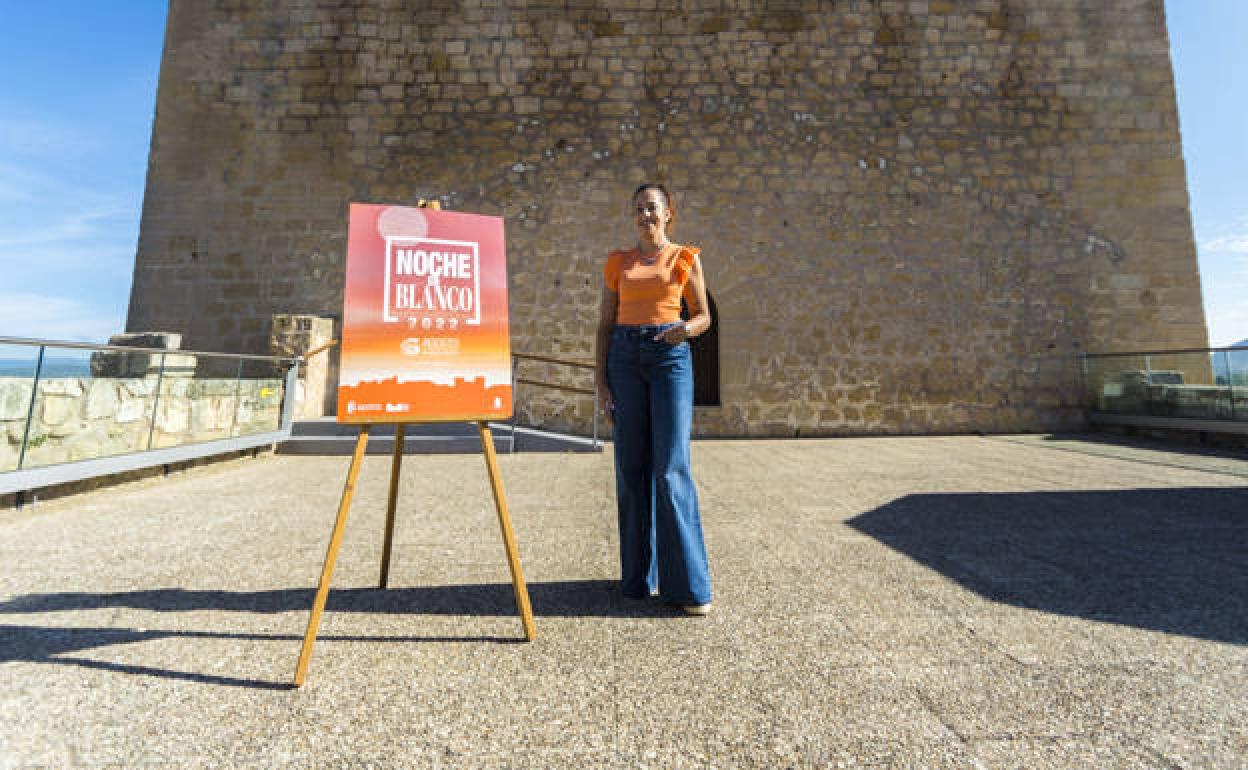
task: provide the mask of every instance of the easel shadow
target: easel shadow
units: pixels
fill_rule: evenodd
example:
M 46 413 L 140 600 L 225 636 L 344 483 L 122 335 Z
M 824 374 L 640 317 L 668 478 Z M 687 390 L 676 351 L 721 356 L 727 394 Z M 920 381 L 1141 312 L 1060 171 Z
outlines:
M 160 612 L 180 612 L 201 610 L 276 613 L 310 609 L 315 590 L 299 588 L 256 591 L 237 591 L 166 589 L 105 593 L 79 592 L 29 594 L 0 603 L 0 614 L 24 614 L 109 608 L 136 609 Z M 512 583 L 502 582 L 408 587 L 331 589 L 326 607 L 327 611 L 381 614 L 497 616 L 515 617 L 516 609 Z M 615 580 L 573 580 L 527 583 L 535 615 L 549 617 L 652 617 L 664 614 L 657 603 L 621 599 Z
M 277 691 L 295 689 L 292 684 L 105 661 L 74 654 L 93 649 L 172 638 L 189 638 L 248 641 L 300 641 L 302 634 L 268 634 L 224 631 L 0 625 L 0 663 L 17 661 L 61 665 L 215 685 Z M 112 608 L 159 612 L 226 611 L 270 614 L 310 610 L 315 592 L 311 589 L 284 589 L 248 592 L 166 589 L 108 593 L 74 592 L 30 594 L 0 603 L 0 614 L 29 614 Z M 395 588 L 351 588 L 330 591 L 326 611 L 385 615 L 509 617 L 519 622 L 512 584 L 506 583 Z M 528 584 L 535 615 L 550 617 L 661 617 L 673 611 L 656 602 L 622 600 L 615 581 L 587 580 Z M 402 636 L 330 635 L 319 637 L 325 641 L 354 641 L 392 643 L 476 643 L 517 644 L 525 642 L 518 626 L 516 636 L 467 635 L 463 636 L 412 635 Z

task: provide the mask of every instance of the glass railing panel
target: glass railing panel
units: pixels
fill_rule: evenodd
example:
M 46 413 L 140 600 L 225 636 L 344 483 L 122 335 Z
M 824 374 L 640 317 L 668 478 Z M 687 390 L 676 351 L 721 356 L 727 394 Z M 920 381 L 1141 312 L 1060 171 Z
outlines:
M 233 415 L 237 404 L 235 389 L 238 366 L 238 359 L 170 351 L 165 355 L 155 425 L 152 438 L 152 448 L 165 448 L 227 438 L 231 435 Z
M 175 350 L 109 349 L 87 344 L 0 338 L 0 473 L 16 471 L 280 431 L 287 359 L 246 357 Z
M 275 361 L 266 360 L 244 359 L 241 363 L 238 382 L 239 402 L 235 422 L 234 436 L 243 436 L 274 431 L 280 428 L 285 382 L 285 368 Z
M 1148 357 L 1143 355 L 1108 355 L 1104 356 L 1088 356 L 1085 360 L 1085 382 L 1088 400 L 1095 411 L 1111 413 L 1143 413 L 1147 403 L 1148 367 Z
M 1217 384 L 1213 359 L 1208 351 L 1180 353 L 1154 354 L 1149 356 L 1150 367 L 1146 414 L 1169 417 L 1180 417 L 1198 419 L 1230 419 L 1230 394 L 1227 387 Z
M 1248 421 L 1248 348 L 1120 354 L 1090 354 L 1084 358 L 1085 382 L 1088 406 L 1094 411 L 1119 414 L 1191 419 Z
M 1223 352 L 1225 356 L 1228 387 L 1231 393 L 1231 413 L 1230 418 L 1239 421 L 1248 421 L 1248 348 L 1231 349 Z
M 21 468 L 26 469 L 68 462 L 94 459 L 146 449 L 150 428 L 150 416 L 156 381 L 154 375 L 128 369 L 134 362 L 123 363 L 106 352 L 64 348 L 48 345 L 35 391 L 35 398 Z
M 16 470 L 21 456 L 21 447 L 25 438 L 35 381 L 35 372 L 38 361 L 39 347 L 33 346 L 0 344 L 0 472 Z

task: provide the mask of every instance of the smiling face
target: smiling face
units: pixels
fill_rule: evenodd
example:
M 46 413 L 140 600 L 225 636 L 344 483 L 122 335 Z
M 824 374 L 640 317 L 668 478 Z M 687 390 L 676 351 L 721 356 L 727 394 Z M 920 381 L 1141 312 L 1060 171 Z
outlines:
M 666 240 L 666 233 L 674 217 L 664 192 L 656 188 L 646 188 L 637 193 L 633 200 L 633 208 L 634 222 L 643 243 L 660 244 Z

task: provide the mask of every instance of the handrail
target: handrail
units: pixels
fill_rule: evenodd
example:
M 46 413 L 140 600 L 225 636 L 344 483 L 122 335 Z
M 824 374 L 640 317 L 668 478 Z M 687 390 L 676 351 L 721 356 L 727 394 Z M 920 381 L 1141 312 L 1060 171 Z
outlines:
M 578 369 L 596 371 L 598 366 L 592 363 L 543 355 L 513 352 L 511 353 L 512 361 L 512 378 L 514 383 L 548 388 L 560 391 L 592 396 L 594 401 L 592 423 L 592 437 L 594 449 L 597 450 L 599 445 L 598 432 L 598 383 L 596 377 L 593 389 L 547 382 L 535 379 L 518 377 L 515 371 L 517 362 L 522 360 L 566 366 Z M 515 415 L 514 408 L 511 420 L 514 435 Z
M 331 340 L 303 354 L 300 358 L 305 361 L 310 358 L 338 345 L 340 341 L 336 340 Z
M 1123 357 L 1145 355 L 1158 355 L 1227 352 L 1248 352 L 1248 346 L 1232 346 L 1230 347 L 1218 347 L 1160 350 L 1148 350 L 1102 353 L 1084 352 L 1080 355 L 1091 358 L 1112 357 Z
M 27 346 L 38 350 L 32 375 L 9 376 L 3 379 L 29 381 L 25 418 L 16 464 L 0 471 L 0 494 L 18 493 L 19 506 L 28 490 L 225 453 L 252 449 L 286 440 L 291 434 L 299 358 L 101 344 L 0 336 L 0 345 Z M 146 426 L 141 421 L 121 445 L 96 446 L 89 459 L 71 459 L 62 443 L 46 448 L 33 464 L 30 449 L 41 446 L 48 435 L 35 436 L 36 407 L 43 395 L 49 351 L 58 349 L 131 353 L 160 356 L 154 387 L 144 393 L 132 393 L 140 407 L 139 417 L 146 417 Z M 167 392 L 162 383 L 170 376 L 166 367 L 172 357 L 237 359 L 231 396 L 214 391 L 197 395 Z M 166 396 L 181 399 L 224 397 L 232 412 L 228 429 L 216 423 L 202 430 L 193 422 L 173 429 L 174 446 L 162 447 L 153 446 L 160 413 Z M 244 408 L 242 385 L 245 360 L 279 364 L 259 378 L 259 399 L 280 393 L 280 402 L 267 401 L 259 412 L 261 418 L 244 428 L 239 427 L 240 410 Z M 119 380 L 134 378 L 88 374 L 59 375 L 51 379 L 76 379 L 110 382 L 114 388 L 122 387 Z M 137 379 L 146 380 L 152 364 L 144 363 Z M 102 414 L 89 419 L 114 420 L 116 415 Z M 204 376 L 200 379 L 215 380 L 225 378 Z M 80 408 L 81 398 L 69 408 Z M 225 437 L 207 439 L 204 434 Z
M 300 358 L 296 356 L 280 356 L 202 351 L 178 349 L 135 347 L 104 344 L 75 342 L 30 338 L 4 337 L 0 336 L 0 344 L 38 346 L 53 348 L 79 349 L 96 351 L 143 352 L 161 354 L 200 356 L 240 359 L 296 362 Z
M 597 368 L 596 364 L 582 361 L 567 359 L 561 359 L 553 357 L 526 353 L 517 353 L 513 352 L 512 355 L 515 358 L 569 366 L 577 368 L 588 369 L 592 370 Z
M 574 387 L 525 378 L 515 377 L 514 382 L 522 384 L 534 385 L 569 392 L 590 395 L 595 395 L 596 391 L 593 389 Z

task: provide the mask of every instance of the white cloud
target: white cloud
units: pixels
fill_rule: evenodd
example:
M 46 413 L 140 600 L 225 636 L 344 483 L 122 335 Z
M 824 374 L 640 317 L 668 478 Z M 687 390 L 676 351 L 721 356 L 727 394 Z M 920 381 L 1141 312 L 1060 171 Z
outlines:
M 139 214 L 137 201 L 130 202 L 119 192 L 99 192 L 74 180 L 59 177 L 37 168 L 0 157 L 0 271 L 10 291 L 27 290 L 44 293 L 69 271 L 78 276 L 125 276 L 131 273 Z
M 98 142 L 89 131 L 85 131 L 75 125 L 68 125 L 53 119 L 19 114 L 23 111 L 16 105 L 0 101 L 0 148 L 6 155 L 66 159 L 77 157 L 96 151 Z
M 58 212 L 56 216 L 47 222 L 28 225 L 19 229 L 0 230 L 0 250 L 7 250 L 15 247 L 54 244 L 76 241 L 91 241 L 115 237 L 107 225 L 127 216 L 128 212 L 119 206 L 106 204 L 95 208 L 71 209 Z
M 1220 252 L 1248 253 L 1248 216 L 1240 216 L 1233 219 L 1208 224 L 1200 229 L 1198 245 L 1201 250 Z
M 0 293 L 0 329 L 3 336 L 75 341 L 102 342 L 110 336 L 121 332 L 124 327 L 124 309 L 100 307 L 77 300 L 34 293 Z
M 1248 255 L 1248 233 L 1243 233 L 1223 236 L 1201 242 L 1200 247 L 1202 251 Z
M 1210 345 L 1214 347 L 1224 347 L 1232 345 L 1248 338 L 1248 302 L 1228 307 L 1218 307 L 1211 303 L 1208 308 L 1208 325 Z
M 1198 242 L 1198 250 L 1202 280 L 1207 295 L 1210 291 L 1235 292 L 1241 297 L 1248 297 L 1248 216 L 1243 216 L 1231 222 L 1225 222 L 1210 228 L 1206 228 Z M 1244 299 L 1244 304 L 1248 304 L 1248 299 Z
M 117 124 L 108 113 L 84 111 L 81 105 L 59 105 L 54 109 L 0 98 L 0 335 L 99 342 L 123 329 L 141 205 L 143 157 L 132 126 Z
M 14 162 L 0 146 L 0 200 L 18 202 L 29 202 L 44 196 L 50 191 L 62 187 L 54 178 L 30 168 L 25 164 Z

